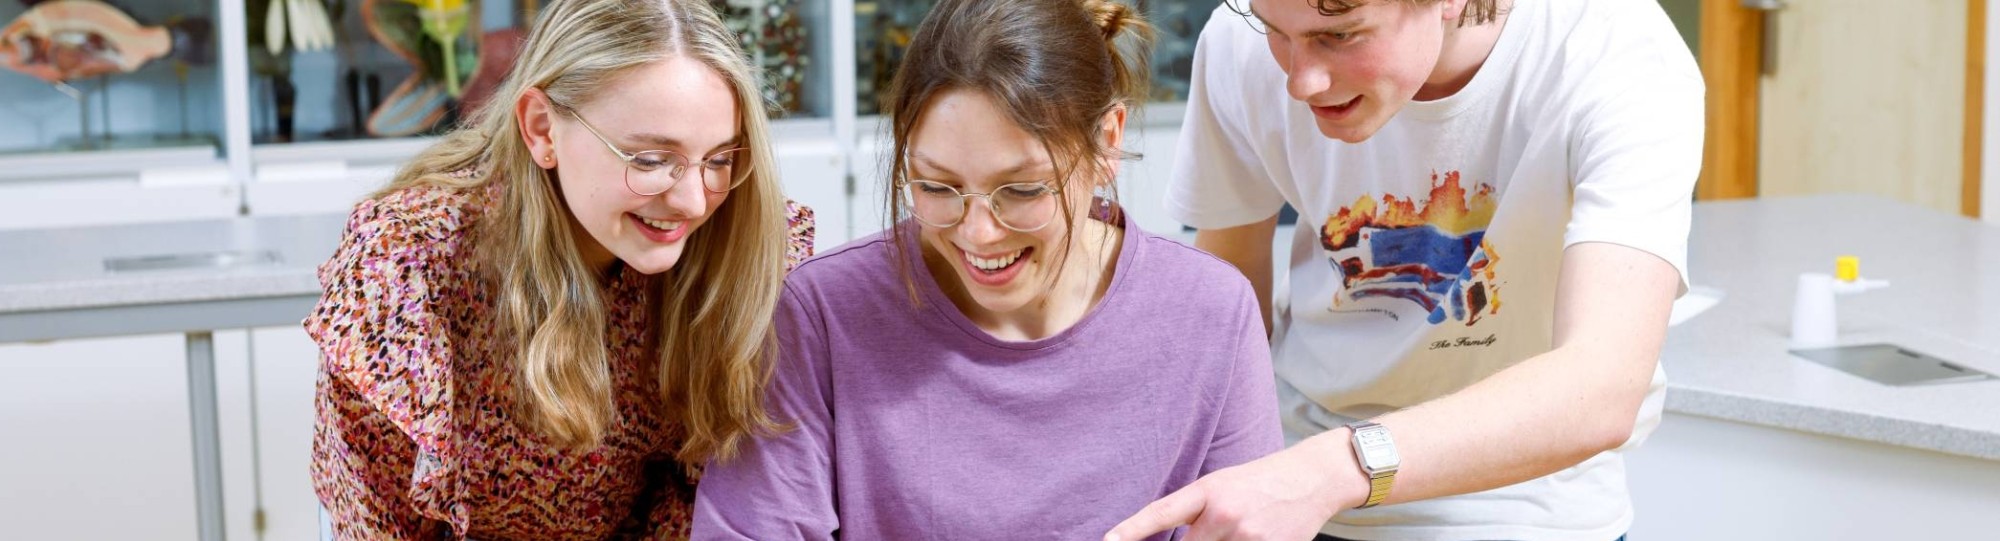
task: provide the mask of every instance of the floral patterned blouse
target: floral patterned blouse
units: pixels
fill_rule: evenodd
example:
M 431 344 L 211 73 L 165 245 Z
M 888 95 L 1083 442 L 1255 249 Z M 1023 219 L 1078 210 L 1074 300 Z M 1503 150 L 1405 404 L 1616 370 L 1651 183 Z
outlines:
M 339 539 L 390 540 L 416 539 L 541 540 L 586 539 L 685 539 L 694 490 L 673 454 L 678 446 L 677 431 L 655 411 L 659 393 L 643 343 L 647 332 L 641 273 L 621 271 L 610 282 L 606 341 L 621 420 L 595 448 L 576 450 L 555 447 L 513 419 L 504 342 L 490 334 L 491 299 L 472 273 L 468 225 L 491 207 L 496 192 L 414 188 L 359 203 L 349 218 L 340 249 L 317 270 L 325 294 L 303 326 L 322 349 L 322 364 L 317 386 L 318 419 L 310 474 Z M 787 269 L 810 255 L 814 223 L 810 209 L 789 203 L 791 232 Z

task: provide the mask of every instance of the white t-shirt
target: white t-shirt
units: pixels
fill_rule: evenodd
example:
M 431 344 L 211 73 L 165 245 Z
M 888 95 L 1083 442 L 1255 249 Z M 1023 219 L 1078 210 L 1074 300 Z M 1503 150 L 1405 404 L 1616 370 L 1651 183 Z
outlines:
M 1703 83 L 1691 53 L 1654 0 L 1516 0 L 1491 56 L 1464 89 L 1441 100 L 1410 103 L 1369 140 L 1351 145 L 1321 135 L 1307 106 L 1291 98 L 1265 39 L 1232 12 L 1218 9 L 1200 37 L 1193 67 L 1192 88 L 1167 206 L 1174 218 L 1197 228 L 1227 228 L 1269 218 L 1288 202 L 1301 216 L 1292 244 L 1285 307 L 1276 315 L 1274 352 L 1285 431 L 1292 442 L 1340 425 L 1442 397 L 1552 347 L 1554 299 L 1563 248 L 1581 242 L 1609 242 L 1653 253 L 1680 270 L 1684 289 L 1691 197 L 1702 153 Z M 1336 536 L 1393 541 L 1485 539 L 1610 541 L 1627 532 L 1633 515 L 1623 468 L 1623 453 L 1636 447 L 1659 422 L 1666 379 L 1657 370 L 1630 442 L 1553 475 L 1486 492 L 1339 513 L 1322 531 Z

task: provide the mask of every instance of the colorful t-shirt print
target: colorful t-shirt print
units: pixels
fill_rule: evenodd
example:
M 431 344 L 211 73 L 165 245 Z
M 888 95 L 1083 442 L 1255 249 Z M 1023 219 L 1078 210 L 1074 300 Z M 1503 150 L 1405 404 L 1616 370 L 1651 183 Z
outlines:
M 1496 312 L 1500 308 L 1497 277 L 1498 253 L 1483 239 L 1495 209 L 1492 184 L 1480 184 L 1469 194 L 1461 185 L 1460 171 L 1431 174 L 1432 189 L 1424 200 L 1387 194 L 1378 199 L 1368 194 L 1331 214 L 1320 230 L 1320 243 L 1344 283 L 1340 293 L 1332 301 L 1333 312 L 1374 299 L 1391 299 L 1415 303 L 1428 312 L 1428 323 L 1439 324 L 1449 319 L 1471 326 L 1483 315 Z

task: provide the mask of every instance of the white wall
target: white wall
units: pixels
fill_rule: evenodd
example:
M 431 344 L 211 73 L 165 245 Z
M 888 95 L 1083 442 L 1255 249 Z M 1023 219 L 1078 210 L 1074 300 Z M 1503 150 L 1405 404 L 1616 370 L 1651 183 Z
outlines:
M 1994 59 L 2000 59 L 2000 35 L 1994 32 L 2000 28 L 2000 10 L 1988 9 L 1986 13 L 1986 23 L 1987 32 L 1985 58 L 1987 65 L 1984 70 L 1983 122 L 1982 126 L 1981 173 L 1982 178 L 1980 214 L 1986 223 L 2000 225 L 2000 68 L 1991 64 Z

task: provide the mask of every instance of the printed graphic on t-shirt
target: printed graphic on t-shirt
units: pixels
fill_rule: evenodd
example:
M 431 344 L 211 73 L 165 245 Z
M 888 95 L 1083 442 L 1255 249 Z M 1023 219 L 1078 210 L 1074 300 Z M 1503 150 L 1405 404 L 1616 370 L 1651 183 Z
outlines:
M 1500 258 L 1483 237 L 1496 209 L 1492 185 L 1481 183 L 1469 196 L 1460 183 L 1460 173 L 1454 169 L 1441 175 L 1432 172 L 1429 195 L 1424 200 L 1385 193 L 1378 202 L 1371 193 L 1331 214 L 1320 231 L 1320 240 L 1334 268 L 1341 274 L 1343 286 L 1328 309 L 1335 311 L 1381 311 L 1385 304 L 1415 303 L 1428 313 L 1427 321 L 1435 326 L 1449 319 L 1472 326 L 1483 316 L 1497 313 L 1500 303 L 1496 270 Z

